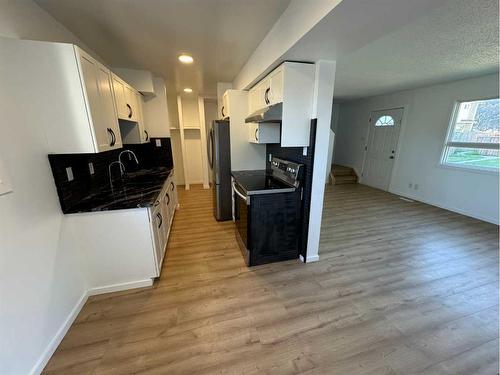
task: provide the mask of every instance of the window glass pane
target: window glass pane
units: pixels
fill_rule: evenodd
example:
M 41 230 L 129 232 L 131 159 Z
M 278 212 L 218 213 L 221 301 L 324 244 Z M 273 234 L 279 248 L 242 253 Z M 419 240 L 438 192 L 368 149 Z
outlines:
M 451 141 L 460 142 L 487 143 L 499 143 L 500 137 L 499 121 L 500 121 L 500 99 L 491 99 L 478 101 L 464 102 L 460 103 L 455 120 L 454 130 L 451 136 Z
M 449 147 L 445 156 L 445 163 L 457 166 L 479 168 L 498 170 L 500 163 L 500 154 L 499 150 L 488 149 L 468 148 Z
M 375 126 L 394 126 L 394 120 L 392 116 L 385 115 L 380 117 L 379 117 L 375 123 Z

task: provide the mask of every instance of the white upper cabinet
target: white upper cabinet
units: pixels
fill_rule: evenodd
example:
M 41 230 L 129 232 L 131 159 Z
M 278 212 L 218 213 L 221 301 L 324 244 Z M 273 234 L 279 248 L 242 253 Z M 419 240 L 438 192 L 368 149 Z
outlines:
M 113 89 L 115 100 L 117 114 L 118 118 L 123 119 L 128 119 L 130 112 L 126 106 L 125 91 L 125 83 L 119 78 L 114 74 L 112 75 L 113 81 Z
M 300 147 L 309 146 L 309 138 L 312 115 L 312 106 L 314 86 L 314 79 L 315 69 L 313 64 L 289 62 L 285 62 L 277 68 L 255 85 L 249 92 L 249 114 L 263 109 L 269 106 L 279 103 L 283 103 L 282 111 L 281 134 L 281 138 L 280 142 L 282 147 Z M 265 143 L 261 141 L 258 143 Z
M 117 117 L 120 121 L 120 128 L 124 144 L 137 144 L 149 142 L 150 136 L 145 123 L 143 111 L 143 102 L 142 95 L 136 90 L 113 73 L 113 91 Z
M 124 120 L 137 122 L 138 120 L 140 111 L 139 107 L 142 103 L 137 100 L 138 91 L 119 78 L 119 77 L 113 74 L 113 90 L 115 98 L 116 106 L 116 111 L 119 119 Z
M 112 90 L 111 73 L 105 66 L 76 46 L 70 44 L 28 41 L 11 42 L 11 52 L 13 58 L 10 62 L 17 67 L 11 67 L 29 79 L 31 99 L 23 104 L 30 108 L 30 112 L 37 113 L 36 120 L 45 133 L 49 153 L 97 153 L 122 147 L 121 139 Z M 19 98 L 20 105 L 23 100 L 28 98 Z
M 224 119 L 230 117 L 230 104 L 229 102 L 228 91 L 227 91 L 223 94 L 222 99 L 222 105 L 220 109 L 219 116 L 220 119 Z
M 283 89 L 284 69 L 282 68 L 277 70 L 274 74 L 272 74 L 269 80 L 269 85 L 267 97 L 268 104 L 271 105 L 283 102 Z
M 259 124 L 255 123 L 251 123 L 246 126 L 248 126 L 249 142 L 259 144 L 280 143 L 280 124 L 276 123 L 261 123 Z
M 137 100 L 137 96 L 136 94 L 138 93 L 135 89 L 128 85 L 126 85 L 125 88 L 125 94 L 126 106 L 128 110 L 128 114 L 126 119 L 132 121 L 137 121 L 138 119 L 138 113 L 139 111 L 138 106 L 139 104 Z

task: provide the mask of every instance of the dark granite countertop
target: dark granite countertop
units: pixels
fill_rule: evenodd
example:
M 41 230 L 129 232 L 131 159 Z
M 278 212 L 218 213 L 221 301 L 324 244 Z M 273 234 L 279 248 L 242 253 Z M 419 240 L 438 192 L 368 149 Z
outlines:
M 68 208 L 63 212 L 66 214 L 88 212 L 125 209 L 147 207 L 153 205 L 162 189 L 166 180 L 172 172 L 172 169 L 163 167 L 149 169 L 143 169 L 128 173 L 126 178 L 121 182 L 115 180 L 113 190 L 108 183 L 97 191 L 93 191 L 74 205 Z

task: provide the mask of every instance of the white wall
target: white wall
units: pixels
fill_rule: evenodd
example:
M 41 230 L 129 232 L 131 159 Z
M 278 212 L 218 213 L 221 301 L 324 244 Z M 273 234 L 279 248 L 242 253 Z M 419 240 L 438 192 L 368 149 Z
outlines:
M 2 71 L 0 58 L 0 99 L 2 114 L 0 125 L 0 157 L 4 162 L 12 179 L 13 192 L 0 197 L 0 374 L 26 374 L 39 371 L 64 333 L 65 323 L 70 322 L 74 312 L 78 312 L 80 303 L 85 300 L 87 286 L 82 267 L 83 261 L 61 212 L 47 156 L 48 152 L 47 145 L 42 129 L 38 128 L 26 108 L 17 108 L 16 97 L 29 94 L 21 89 L 7 92 L 3 87 L 15 84 L 15 77 L 8 76 Z M 0 1 L 0 36 L 79 43 L 78 39 L 34 3 L 27 1 Z
M 353 102 L 341 104 L 335 156 L 336 163 L 353 167 L 359 173 L 362 169 L 364 150 L 368 128 L 368 121 L 371 110 L 404 107 L 405 110 L 399 144 L 390 187 L 391 192 L 409 197 L 454 211 L 495 223 L 499 223 L 499 184 L 498 175 L 480 173 L 441 167 L 439 163 L 454 101 L 498 96 L 498 74 L 464 80 L 369 98 Z M 410 182 L 418 184 L 418 190 L 407 187 Z

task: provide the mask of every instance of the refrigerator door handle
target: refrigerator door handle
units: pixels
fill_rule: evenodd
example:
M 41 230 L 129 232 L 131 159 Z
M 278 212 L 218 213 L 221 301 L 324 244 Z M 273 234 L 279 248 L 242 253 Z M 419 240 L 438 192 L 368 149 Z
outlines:
M 213 169 L 214 163 L 214 142 L 213 129 L 210 129 L 209 134 L 209 140 L 210 146 L 211 147 L 207 148 L 209 164 L 211 168 L 212 169 Z

